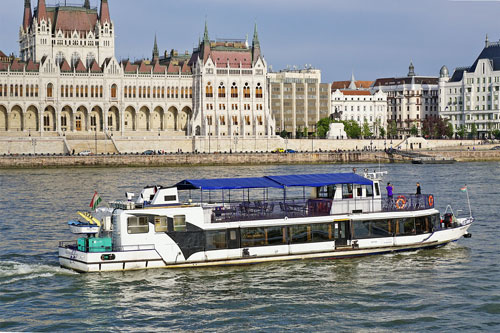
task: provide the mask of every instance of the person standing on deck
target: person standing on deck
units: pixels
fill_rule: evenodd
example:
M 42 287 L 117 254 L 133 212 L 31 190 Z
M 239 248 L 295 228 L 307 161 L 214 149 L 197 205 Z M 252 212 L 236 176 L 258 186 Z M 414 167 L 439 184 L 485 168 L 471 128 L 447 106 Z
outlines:
M 419 195 L 421 195 L 421 190 L 420 183 L 418 182 L 415 184 L 417 185 L 416 189 L 416 193 L 417 197 Z
M 390 183 L 388 183 L 386 188 L 387 192 L 387 196 L 390 198 L 394 197 L 393 196 L 393 185 Z

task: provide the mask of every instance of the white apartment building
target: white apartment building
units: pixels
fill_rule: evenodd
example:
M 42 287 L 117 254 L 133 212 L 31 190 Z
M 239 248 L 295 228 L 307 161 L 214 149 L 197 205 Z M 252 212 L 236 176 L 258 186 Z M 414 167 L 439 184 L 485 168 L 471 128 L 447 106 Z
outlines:
M 500 52 L 500 42 L 489 42 L 487 37 L 486 39 L 485 46 L 480 54 L 471 67 L 456 68 L 450 79 L 446 66 L 442 67 L 440 72 L 439 87 L 439 105 L 440 115 L 444 118 L 448 118 L 454 128 L 455 132 L 459 131 L 462 125 L 466 132 L 471 132 L 473 124 L 475 124 L 479 138 L 486 138 L 490 137 L 492 131 L 500 129 Z
M 439 117 L 438 108 L 438 77 L 421 76 L 415 75 L 414 66 L 410 62 L 409 71 L 406 77 L 401 77 L 381 78 L 377 79 L 373 85 L 373 89 L 380 89 L 387 94 L 387 99 L 388 115 L 387 122 L 396 122 L 398 136 L 402 137 L 410 135 L 411 128 L 414 126 L 421 132 L 421 124 L 426 117 Z
M 387 94 L 380 90 L 371 91 L 369 88 L 373 82 L 369 81 L 356 81 L 353 74 L 348 86 L 346 86 L 346 81 L 338 81 L 332 83 L 331 101 L 331 106 L 332 118 L 336 118 L 342 120 L 354 120 L 362 127 L 366 120 L 373 135 L 378 137 L 380 134 L 380 127 L 386 128 L 387 122 Z

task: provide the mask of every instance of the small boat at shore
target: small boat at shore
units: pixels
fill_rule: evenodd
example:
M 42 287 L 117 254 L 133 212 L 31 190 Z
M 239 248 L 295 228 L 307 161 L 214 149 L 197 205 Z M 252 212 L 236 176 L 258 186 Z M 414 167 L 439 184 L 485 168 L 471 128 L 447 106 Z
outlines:
M 421 157 L 417 157 L 412 159 L 412 164 L 452 164 L 456 162 L 455 158 L 443 157 L 423 156 Z
M 468 230 L 475 219 L 471 216 L 458 219 L 451 211 L 442 216 L 434 206 L 434 195 L 395 194 L 391 197 L 384 197 L 381 192 L 381 172 L 372 172 L 363 176 L 352 173 L 269 176 L 248 178 L 188 179 L 169 187 L 146 186 L 135 201 L 133 193 L 127 193 L 127 200 L 110 202 L 109 207 L 96 209 L 93 213 L 82 214 L 92 221 L 99 221 L 98 234 L 91 233 L 74 241 L 59 243 L 59 261 L 61 266 L 79 272 L 123 271 L 156 268 L 176 268 L 255 264 L 264 262 L 311 259 L 334 259 L 440 247 L 464 237 L 470 237 Z M 193 202 L 193 191 L 198 201 Z M 186 197 L 180 200 L 180 193 Z

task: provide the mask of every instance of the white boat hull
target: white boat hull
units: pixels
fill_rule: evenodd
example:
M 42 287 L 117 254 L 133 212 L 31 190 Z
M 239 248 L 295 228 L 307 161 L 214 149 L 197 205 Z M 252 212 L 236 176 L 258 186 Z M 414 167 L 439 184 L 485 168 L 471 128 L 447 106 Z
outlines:
M 265 262 L 316 259 L 337 259 L 361 256 L 390 253 L 402 251 L 410 251 L 427 248 L 440 247 L 457 240 L 467 234 L 467 231 L 471 224 L 461 221 L 464 225 L 454 228 L 440 230 L 430 234 L 380 238 L 367 242 L 367 240 L 351 241 L 348 247 L 336 248 L 335 242 L 313 243 L 309 247 L 305 244 L 256 247 L 249 249 L 241 249 L 210 251 L 210 255 L 206 252 L 195 253 L 186 260 L 181 256 L 173 260 L 162 257 L 156 249 L 149 249 L 113 252 L 93 253 L 82 252 L 66 247 L 59 247 L 59 260 L 61 266 L 80 272 L 124 271 L 157 268 L 177 268 L 256 264 Z

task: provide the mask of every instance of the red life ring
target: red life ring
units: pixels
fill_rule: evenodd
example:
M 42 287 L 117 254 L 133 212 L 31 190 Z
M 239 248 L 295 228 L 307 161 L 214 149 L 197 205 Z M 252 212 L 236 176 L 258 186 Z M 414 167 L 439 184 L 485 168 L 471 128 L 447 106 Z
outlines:
M 404 208 L 406 204 L 406 197 L 402 195 L 398 196 L 396 201 L 395 204 L 396 208 L 400 210 Z
M 434 206 L 434 200 L 433 195 L 429 195 L 428 200 L 429 206 L 432 207 Z

